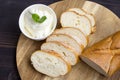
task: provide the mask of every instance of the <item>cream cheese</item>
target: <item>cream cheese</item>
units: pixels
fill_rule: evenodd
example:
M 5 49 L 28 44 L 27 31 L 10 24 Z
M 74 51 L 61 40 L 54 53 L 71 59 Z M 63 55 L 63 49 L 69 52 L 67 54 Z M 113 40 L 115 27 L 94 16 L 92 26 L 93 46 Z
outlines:
M 25 29 L 27 34 L 35 38 L 39 38 L 47 36 L 51 31 L 52 30 L 53 22 L 53 16 L 46 10 L 41 10 L 41 9 L 37 7 L 38 8 L 34 8 L 28 9 L 24 15 L 24 29 Z M 43 23 L 39 23 L 35 22 L 32 18 L 32 14 L 37 14 L 41 17 L 42 16 L 46 16 L 47 18 Z

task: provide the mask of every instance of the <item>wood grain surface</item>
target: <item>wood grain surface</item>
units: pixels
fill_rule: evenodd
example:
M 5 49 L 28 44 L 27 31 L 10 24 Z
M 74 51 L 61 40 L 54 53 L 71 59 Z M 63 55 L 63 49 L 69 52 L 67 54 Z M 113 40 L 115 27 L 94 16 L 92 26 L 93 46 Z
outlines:
M 19 73 L 22 80 L 118 80 L 120 76 L 120 72 L 115 73 L 112 77 L 107 78 L 101 75 L 93 69 L 83 62 L 82 61 L 80 62 L 72 68 L 71 73 L 70 71 L 67 75 L 58 77 L 56 78 L 52 78 L 40 73 L 35 70 L 34 69 L 31 64 L 30 59 L 32 53 L 37 50 L 40 49 L 41 44 L 46 41 L 34 41 L 27 38 L 22 34 L 21 35 L 18 42 L 16 56 L 16 60 Z M 59 29 L 60 25 L 59 20 L 61 13 L 65 11 L 70 8 L 75 7 L 82 8 L 91 13 L 95 16 L 96 20 L 96 25 L 97 29 L 95 33 L 90 36 L 89 37 L 90 41 L 88 45 L 89 46 L 112 34 L 119 30 L 120 30 L 120 20 L 116 15 L 106 8 L 96 3 L 88 1 L 82 0 L 64 0 L 66 1 L 62 1 L 51 4 L 50 7 L 53 8 L 57 15 L 58 21 L 57 29 L 58 27 Z

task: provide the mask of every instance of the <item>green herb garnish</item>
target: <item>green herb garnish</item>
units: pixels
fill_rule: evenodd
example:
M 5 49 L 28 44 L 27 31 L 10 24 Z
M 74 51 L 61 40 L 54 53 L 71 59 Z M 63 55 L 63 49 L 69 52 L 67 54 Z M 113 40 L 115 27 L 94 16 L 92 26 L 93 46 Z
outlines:
M 42 16 L 39 21 L 39 23 L 43 23 L 47 18 L 46 16 Z
M 32 18 L 35 22 L 39 22 L 40 18 L 39 15 L 35 14 L 32 14 Z
M 40 16 L 37 14 L 32 14 L 32 18 L 35 22 L 39 23 L 43 23 L 47 18 L 46 16 L 42 16 L 40 19 Z

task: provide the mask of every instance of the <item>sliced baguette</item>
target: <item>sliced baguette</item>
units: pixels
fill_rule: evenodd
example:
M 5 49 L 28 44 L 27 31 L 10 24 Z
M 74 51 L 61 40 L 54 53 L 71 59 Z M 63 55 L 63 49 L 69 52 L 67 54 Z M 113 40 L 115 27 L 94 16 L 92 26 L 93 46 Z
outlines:
M 78 55 L 80 55 L 83 49 L 82 46 L 79 45 L 76 40 L 75 41 L 72 37 L 65 34 L 54 34 L 50 36 L 46 39 L 47 42 L 51 41 L 55 41 L 60 43 L 74 50 L 77 54 Z
M 92 27 L 91 25 L 92 29 L 92 32 L 95 32 L 96 27 L 95 26 L 96 22 L 95 24 L 95 19 L 93 15 L 86 12 L 82 9 L 78 8 L 72 8 L 67 11 L 73 11 L 81 15 L 85 15 L 87 18 L 88 16 L 88 19 L 90 20 Z
M 71 66 L 62 59 L 58 54 L 52 52 L 48 52 L 37 50 L 39 51 L 36 51 L 32 54 L 31 59 L 32 64 L 35 69 L 36 70 L 41 73 L 45 74 L 51 77 L 57 77 L 61 75 L 65 75 L 71 68 Z
M 74 27 L 80 29 L 86 36 L 90 35 L 92 31 L 90 30 L 92 30 L 90 21 L 89 20 L 87 17 L 82 15 L 82 16 L 72 11 L 68 11 L 63 13 L 62 14 L 60 18 L 60 22 L 63 28 L 64 27 Z
M 67 11 L 74 11 L 79 14 L 82 15 L 86 15 L 87 14 L 83 9 L 77 8 L 71 8 Z
M 79 29 L 71 27 L 67 27 L 63 28 L 55 30 L 53 34 L 65 34 L 70 36 L 78 42 L 80 46 L 83 46 L 83 48 L 87 46 L 88 42 L 88 37 L 85 36 Z
M 71 49 L 67 47 L 65 47 L 65 46 L 58 42 L 47 42 L 43 44 L 42 43 L 41 50 L 48 51 L 53 51 L 59 54 L 64 60 L 72 65 L 75 65 L 78 61 L 78 57 L 76 53 Z
M 96 43 L 90 47 L 83 51 L 83 52 L 80 57 L 81 57 L 81 59 L 96 70 L 102 74 L 106 76 L 111 76 L 116 72 L 119 70 L 120 70 L 120 31 L 119 31 L 114 34 Z

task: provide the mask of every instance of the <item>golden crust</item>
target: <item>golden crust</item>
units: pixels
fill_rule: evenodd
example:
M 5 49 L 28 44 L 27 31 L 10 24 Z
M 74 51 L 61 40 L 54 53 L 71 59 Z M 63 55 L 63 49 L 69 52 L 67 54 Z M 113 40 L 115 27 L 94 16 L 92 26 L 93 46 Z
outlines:
M 120 31 L 118 31 L 118 32 L 104 39 L 97 43 L 85 50 L 82 54 L 82 56 L 87 58 L 92 61 L 97 65 L 98 65 L 110 76 L 114 74 L 117 70 L 120 70 Z M 104 65 L 108 66 L 107 67 L 106 69 Z
M 120 70 L 120 54 L 116 54 L 113 58 L 110 65 L 109 72 L 108 71 L 109 76 L 111 76 L 116 72 L 119 70 Z
M 119 31 L 112 36 L 112 40 L 111 49 L 114 49 L 112 50 L 116 49 L 120 49 L 120 31 Z
M 95 24 L 92 28 L 92 30 L 91 34 L 94 34 L 92 33 L 96 32 L 96 26 Z

